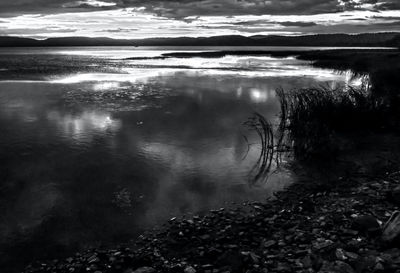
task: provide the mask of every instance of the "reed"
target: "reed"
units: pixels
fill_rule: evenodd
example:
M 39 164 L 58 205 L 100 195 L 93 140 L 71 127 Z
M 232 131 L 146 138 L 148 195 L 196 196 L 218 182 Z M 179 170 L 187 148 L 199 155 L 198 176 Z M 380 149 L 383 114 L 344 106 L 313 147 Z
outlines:
M 363 86 L 359 88 L 348 87 L 340 89 L 330 89 L 322 87 L 293 90 L 289 91 L 279 90 L 277 93 L 281 101 L 281 118 L 286 119 L 285 123 L 286 134 L 291 141 L 293 150 L 296 156 L 302 158 L 320 156 L 324 154 L 331 156 L 338 150 L 337 137 L 342 133 L 350 133 L 381 130 L 383 128 L 393 127 L 394 124 L 398 124 L 399 109 L 395 107 L 383 99 L 372 94 L 367 86 Z
M 348 135 L 359 137 L 366 133 L 372 132 L 376 133 L 385 130 L 391 132 L 398 131 L 400 127 L 400 108 L 397 102 L 376 95 L 370 89 L 368 85 L 364 85 L 358 88 L 350 87 L 334 89 L 319 87 L 291 90 L 287 91 L 282 89 L 276 91 L 279 98 L 281 107 L 279 124 L 272 124 L 257 112 L 244 124 L 258 134 L 261 144 L 261 150 L 259 158 L 251 172 L 252 181 L 260 181 L 271 173 L 271 167 L 279 168 L 283 155 L 293 154 L 297 160 L 311 160 L 315 162 L 335 159 L 336 155 L 342 150 L 345 139 Z

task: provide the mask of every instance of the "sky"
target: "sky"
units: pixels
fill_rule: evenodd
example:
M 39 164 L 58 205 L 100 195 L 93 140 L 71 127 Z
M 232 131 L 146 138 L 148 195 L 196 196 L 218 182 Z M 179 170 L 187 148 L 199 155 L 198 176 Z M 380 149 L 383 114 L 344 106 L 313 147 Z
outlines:
M 20 36 L 41 39 L 52 37 L 83 36 L 92 37 L 106 37 L 124 39 L 135 39 L 159 37 L 177 37 L 186 36 L 191 37 L 225 35 L 294 35 L 328 33 L 352 33 L 400 31 L 400 0 L 179 0 L 19 0 L 0 0 L 0 36 Z

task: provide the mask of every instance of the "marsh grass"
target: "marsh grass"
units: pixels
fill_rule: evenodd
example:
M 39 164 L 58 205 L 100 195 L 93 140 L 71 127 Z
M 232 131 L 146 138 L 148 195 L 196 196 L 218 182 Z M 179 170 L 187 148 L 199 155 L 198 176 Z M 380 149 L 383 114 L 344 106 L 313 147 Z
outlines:
M 398 131 L 400 123 L 400 109 L 396 103 L 376 95 L 370 91 L 369 85 L 364 85 L 358 88 L 350 87 L 335 89 L 319 87 L 292 90 L 286 91 L 282 89 L 277 90 L 277 94 L 280 100 L 280 122 L 276 125 L 271 124 L 262 115 L 255 113 L 245 124 L 257 133 L 261 141 L 261 150 L 259 159 L 252 170 L 254 181 L 258 181 L 262 178 L 267 176 L 271 171 L 271 166 L 279 167 L 283 155 L 290 153 L 298 160 L 315 162 L 333 160 L 344 148 L 346 141 L 346 137 L 351 136 L 356 138 L 362 137 L 366 133 L 393 132 Z
M 349 87 L 338 89 L 330 89 L 322 87 L 293 90 L 287 92 L 283 90 L 278 90 L 277 93 L 281 100 L 281 118 L 286 120 L 286 133 L 291 142 L 293 150 L 297 158 L 305 158 L 325 155 L 331 157 L 340 149 L 340 136 L 344 134 L 360 133 L 368 131 L 397 130 L 400 110 L 396 105 L 380 97 L 374 95 L 370 90 L 368 86 L 363 86 L 359 88 Z
M 289 152 L 288 146 L 286 143 L 286 124 L 287 120 L 285 117 L 286 111 L 282 111 L 282 115 L 279 125 L 276 127 L 263 116 L 256 112 L 244 124 L 250 131 L 255 131 L 259 138 L 261 143 L 260 154 L 257 161 L 251 170 L 249 175 L 251 184 L 255 185 L 257 183 L 267 181 L 269 175 L 276 171 L 278 171 L 283 160 L 283 155 Z M 248 143 L 246 136 L 245 139 Z
M 257 181 L 261 178 L 266 176 L 270 171 L 272 165 L 274 154 L 274 138 L 273 125 L 268 121 L 262 115 L 258 113 L 254 113 L 244 124 L 250 130 L 256 132 L 261 142 L 261 150 L 260 155 L 256 163 L 250 172 L 250 176 L 252 181 Z

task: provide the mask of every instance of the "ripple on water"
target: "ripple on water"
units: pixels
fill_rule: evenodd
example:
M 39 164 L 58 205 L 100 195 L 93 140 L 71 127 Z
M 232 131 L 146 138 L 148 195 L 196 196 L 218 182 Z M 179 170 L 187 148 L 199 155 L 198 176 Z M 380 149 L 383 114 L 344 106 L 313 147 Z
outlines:
M 165 88 L 161 89 L 151 85 L 143 84 L 125 84 L 118 82 L 101 82 L 103 83 L 85 84 L 85 88 L 73 88 L 65 93 L 63 96 L 64 103 L 69 106 L 80 106 L 89 109 L 94 109 L 112 112 L 125 111 L 140 111 L 149 108 L 160 108 L 162 103 L 163 98 L 171 96 L 171 92 Z

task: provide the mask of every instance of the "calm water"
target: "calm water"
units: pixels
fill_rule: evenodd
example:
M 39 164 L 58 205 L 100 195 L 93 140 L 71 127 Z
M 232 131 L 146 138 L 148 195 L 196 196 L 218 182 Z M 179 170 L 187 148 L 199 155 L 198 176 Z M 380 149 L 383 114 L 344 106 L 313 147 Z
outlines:
M 362 80 L 349 74 L 311 67 L 310 63 L 291 58 L 279 59 L 267 57 L 242 57 L 229 56 L 217 59 L 202 58 L 128 61 L 123 58 L 141 56 L 152 57 L 178 49 L 113 48 L 63 48 L 0 50 L 0 205 L 2 213 L 0 220 L 0 268 L 13 261 L 22 264 L 36 258 L 54 257 L 55 253 L 66 255 L 80 248 L 123 242 L 142 231 L 174 216 L 199 212 L 237 202 L 263 199 L 296 180 L 295 175 L 285 168 L 271 175 L 266 183 L 249 184 L 249 173 L 256 161 L 260 151 L 256 137 L 241 124 L 256 110 L 273 122 L 277 120 L 279 105 L 275 92 L 276 87 L 288 89 L 321 85 L 333 87 L 343 85 L 360 85 Z M 249 147 L 243 135 L 253 144 Z M 184 47 L 183 51 L 198 50 Z

